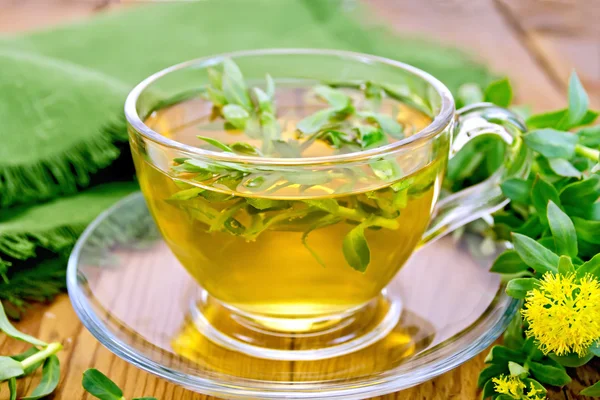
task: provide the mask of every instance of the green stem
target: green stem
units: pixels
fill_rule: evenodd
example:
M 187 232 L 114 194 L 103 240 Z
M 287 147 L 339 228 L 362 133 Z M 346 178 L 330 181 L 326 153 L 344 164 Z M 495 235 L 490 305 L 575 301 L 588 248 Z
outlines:
M 581 145 L 577 144 L 575 147 L 575 152 L 579 155 L 589 159 L 596 162 L 600 162 L 600 151 Z
M 55 354 L 63 348 L 62 344 L 54 342 L 48 345 L 42 350 L 25 359 L 21 363 L 23 369 L 29 368 L 31 366 L 39 362 L 44 360 L 50 356 Z
M 369 218 L 369 226 L 378 226 L 392 230 L 395 230 L 399 228 L 398 222 L 394 219 L 390 219 L 378 216 L 368 216 L 363 213 L 359 211 L 352 209 L 346 207 L 340 206 L 337 211 L 333 214 L 347 219 L 359 222 L 363 222 L 367 217 Z

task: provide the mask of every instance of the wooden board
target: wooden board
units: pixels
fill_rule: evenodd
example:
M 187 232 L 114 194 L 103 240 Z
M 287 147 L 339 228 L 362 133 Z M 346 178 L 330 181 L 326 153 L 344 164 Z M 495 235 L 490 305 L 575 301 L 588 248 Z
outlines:
M 559 12 L 551 10 L 548 3 L 572 3 L 568 1 L 479 0 L 475 2 L 460 0 L 371 0 L 371 4 L 379 16 L 400 32 L 424 35 L 462 48 L 491 65 L 497 73 L 511 77 L 515 85 L 518 102 L 532 104 L 535 110 L 546 110 L 565 106 L 566 79 L 572 66 L 581 71 L 582 80 L 591 91 L 593 104 L 600 105 L 600 83 L 599 53 L 597 24 L 587 24 L 575 34 L 578 18 L 593 15 L 593 6 L 584 9 L 575 7 L 586 0 L 577 2 Z M 119 359 L 99 344 L 79 322 L 70 304 L 67 295 L 63 295 L 50 305 L 37 305 L 17 327 L 46 341 L 61 341 L 66 349 L 59 354 L 63 371 L 59 388 L 53 398 L 71 400 L 90 399 L 81 388 L 81 375 L 88 368 L 99 368 L 122 387 L 127 398 L 139 396 L 154 396 L 160 399 L 214 399 L 185 390 L 152 376 Z M 73 1 L 63 0 L 0 0 L 0 32 L 19 32 L 83 18 L 106 9 L 118 8 L 113 2 L 100 0 Z M 483 365 L 484 353 L 460 367 L 426 383 L 405 391 L 376 398 L 380 400 L 405 399 L 478 399 L 477 376 Z M 573 383 L 564 388 L 550 391 L 550 399 L 576 399 L 580 390 L 600 378 L 597 363 L 569 372 L 574 379 Z M 0 337 L 0 355 L 13 354 L 26 348 L 23 344 Z M 26 393 L 37 383 L 38 376 L 19 380 L 19 393 Z M 0 400 L 8 399 L 4 390 L 0 395 Z

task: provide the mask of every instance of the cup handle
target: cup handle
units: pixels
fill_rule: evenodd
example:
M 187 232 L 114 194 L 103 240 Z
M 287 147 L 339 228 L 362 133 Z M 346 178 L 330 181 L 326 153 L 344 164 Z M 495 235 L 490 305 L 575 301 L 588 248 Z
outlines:
M 451 232 L 457 228 L 504 207 L 509 201 L 503 194 L 499 184 L 505 179 L 511 177 L 526 179 L 529 173 L 533 153 L 524 144 L 521 136 L 526 130 L 526 126 L 519 116 L 504 108 L 488 103 L 477 103 L 458 110 L 454 130 L 454 137 L 450 149 L 450 159 L 470 141 L 477 137 L 484 135 L 495 135 L 500 137 L 507 145 L 504 162 L 502 166 L 488 178 L 482 182 L 446 197 L 437 203 L 428 227 L 423 235 L 422 244 L 429 243 L 438 239 Z

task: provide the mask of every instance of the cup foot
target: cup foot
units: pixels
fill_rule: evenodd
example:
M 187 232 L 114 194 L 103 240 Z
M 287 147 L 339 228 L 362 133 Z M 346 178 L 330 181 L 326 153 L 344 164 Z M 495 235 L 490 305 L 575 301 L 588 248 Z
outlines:
M 202 290 L 191 306 L 191 320 L 201 334 L 216 344 L 231 350 L 237 351 L 253 357 L 276 360 L 303 361 L 326 359 L 351 353 L 366 347 L 380 340 L 389 334 L 399 321 L 402 310 L 402 303 L 400 297 L 390 296 L 384 290 L 378 297 L 363 305 L 345 313 L 315 318 L 285 318 L 267 317 L 243 312 L 227 305 L 209 295 L 206 291 Z

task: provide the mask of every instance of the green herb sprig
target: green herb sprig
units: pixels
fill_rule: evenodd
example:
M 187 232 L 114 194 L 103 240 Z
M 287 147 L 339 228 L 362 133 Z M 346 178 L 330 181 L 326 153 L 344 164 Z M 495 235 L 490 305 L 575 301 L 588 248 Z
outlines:
M 572 381 L 564 367 L 579 367 L 600 354 L 600 328 L 597 323 L 600 318 L 600 174 L 600 126 L 588 126 L 599 114 L 588 109 L 588 97 L 575 72 L 569 81 L 569 108 L 553 112 L 530 116 L 527 120 L 530 131 L 523 136 L 524 143 L 536 154 L 529 179 L 508 179 L 501 184 L 502 191 L 512 201 L 505 209 L 494 214 L 494 225 L 487 233 L 496 239 L 510 241 L 514 247 L 499 256 L 490 270 L 500 274 L 507 281 L 507 294 L 524 302 L 523 307 L 504 334 L 504 344 L 492 347 L 478 382 L 483 391 L 483 398 L 504 399 L 540 399 L 546 397 L 546 389 L 541 385 L 562 386 Z M 513 94 L 507 79 L 491 84 L 485 91 L 477 91 L 470 87 L 461 89 L 463 103 L 485 99 L 506 107 Z M 458 171 L 463 165 L 471 171 L 486 169 L 483 159 L 468 166 L 468 157 L 456 157 L 463 163 L 450 166 Z M 581 395 L 600 396 L 600 382 L 581 391 Z M 490 142 L 478 148 L 494 153 L 498 144 Z M 448 185 L 456 188 L 457 182 L 449 180 Z M 466 184 L 459 177 L 458 186 Z
M 126 400 L 121 389 L 111 380 L 105 375 L 96 369 L 89 369 L 84 372 L 82 380 L 82 384 L 85 390 L 94 397 L 103 400 Z M 138 398 L 134 398 L 131 400 L 158 400 L 154 397 L 139 397 Z
M 62 345 L 58 342 L 52 343 L 47 343 L 17 330 L 9 321 L 7 316 L 1 303 L 0 304 L 0 331 L 12 338 L 18 340 L 31 344 L 33 346 L 23 353 L 11 356 L 0 356 L 0 383 L 7 382 L 10 398 L 12 400 L 17 398 L 17 390 L 16 379 L 33 374 L 41 367 L 42 371 L 41 380 L 37 387 L 27 396 L 21 397 L 24 400 L 35 400 L 40 399 L 49 395 L 55 390 L 58 384 L 60 376 L 60 363 L 56 353 L 62 349 Z

